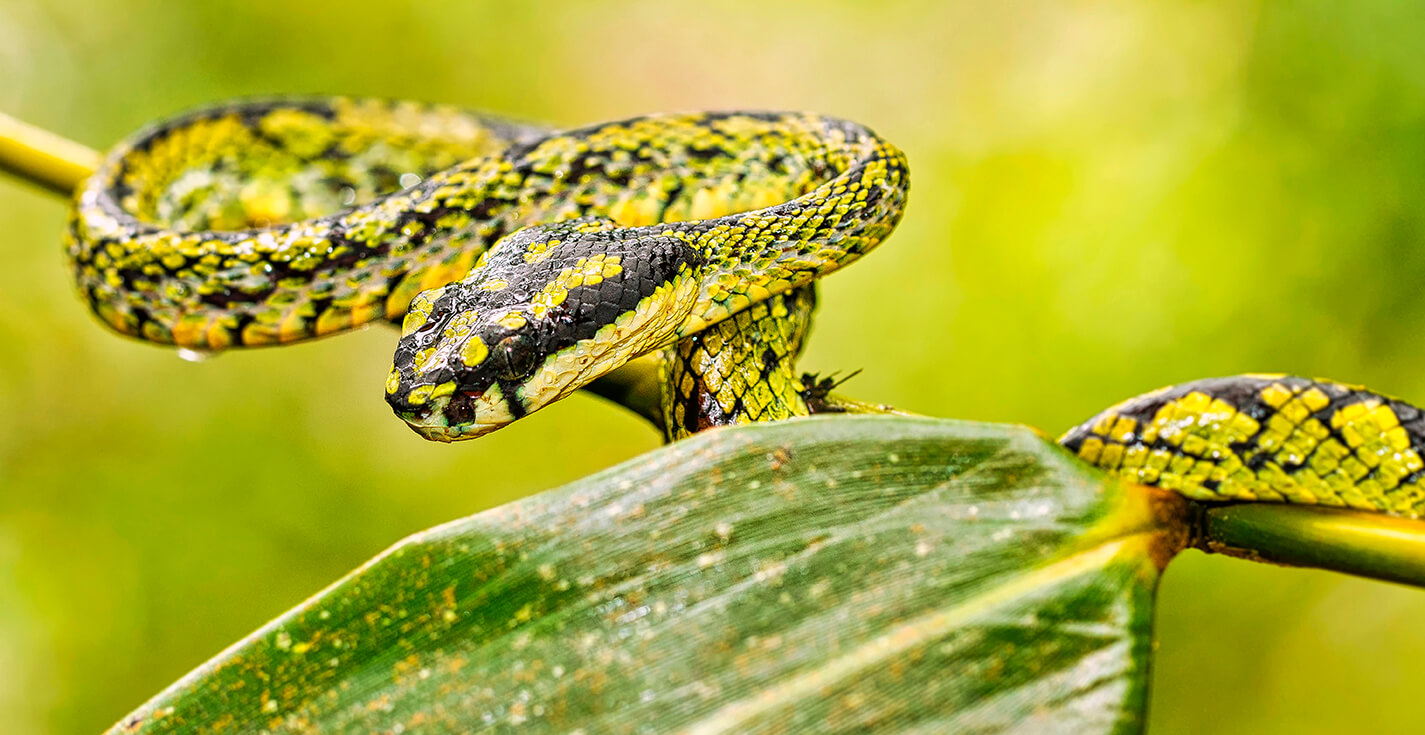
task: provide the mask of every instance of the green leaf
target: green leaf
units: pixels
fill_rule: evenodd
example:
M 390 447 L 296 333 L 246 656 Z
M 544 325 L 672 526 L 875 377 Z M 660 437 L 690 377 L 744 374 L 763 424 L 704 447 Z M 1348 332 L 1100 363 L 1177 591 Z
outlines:
M 903 417 L 845 415 L 708 432 L 573 484 L 412 536 L 197 669 L 116 726 L 118 732 L 380 732 L 445 731 L 630 733 L 911 732 L 1138 732 L 1143 722 L 1153 589 L 1161 566 L 1181 544 L 1181 501 L 1110 482 L 1027 428 Z

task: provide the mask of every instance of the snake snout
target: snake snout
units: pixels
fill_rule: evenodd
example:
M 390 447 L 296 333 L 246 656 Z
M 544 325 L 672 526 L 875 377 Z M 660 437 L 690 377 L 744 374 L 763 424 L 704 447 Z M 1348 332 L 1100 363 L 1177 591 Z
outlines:
M 409 423 L 424 423 L 435 413 L 433 406 L 428 402 L 417 403 L 410 400 L 409 391 L 402 394 L 387 394 L 386 400 L 396 414 L 401 418 Z

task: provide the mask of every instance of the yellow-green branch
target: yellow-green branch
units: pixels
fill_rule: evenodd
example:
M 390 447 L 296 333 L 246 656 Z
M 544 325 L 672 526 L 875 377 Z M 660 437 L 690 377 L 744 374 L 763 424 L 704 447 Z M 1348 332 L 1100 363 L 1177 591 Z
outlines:
M 1288 566 L 1318 568 L 1425 588 L 1425 524 L 1418 520 L 1391 517 L 1378 513 L 1312 506 L 1294 506 L 1275 503 L 1244 503 L 1211 508 L 1205 511 L 1198 545 L 1202 550 Z
M 62 196 L 69 196 L 83 179 L 90 175 L 99 163 L 101 154 L 85 146 L 0 113 L 0 169 Z

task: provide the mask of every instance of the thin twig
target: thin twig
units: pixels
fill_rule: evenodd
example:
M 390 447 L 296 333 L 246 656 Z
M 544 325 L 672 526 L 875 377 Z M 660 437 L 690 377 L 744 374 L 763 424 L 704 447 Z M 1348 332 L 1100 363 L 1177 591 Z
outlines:
M 79 183 L 93 172 L 100 162 L 100 154 L 83 145 L 0 113 L 0 169 L 52 192 L 66 197 L 70 196 Z

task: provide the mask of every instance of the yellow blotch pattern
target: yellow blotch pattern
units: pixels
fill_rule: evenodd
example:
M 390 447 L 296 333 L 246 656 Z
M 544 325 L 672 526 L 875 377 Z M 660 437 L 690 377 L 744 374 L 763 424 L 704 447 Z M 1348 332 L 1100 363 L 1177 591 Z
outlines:
M 1425 511 L 1425 462 L 1422 457 L 1420 409 L 1352 385 L 1284 376 L 1243 376 L 1204 381 L 1155 392 L 1120 404 L 1067 433 L 1061 441 L 1084 460 L 1131 481 L 1173 490 L 1198 500 L 1253 500 L 1339 506 L 1417 516 Z

